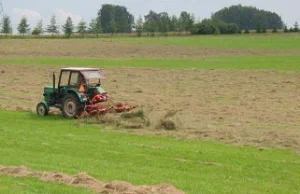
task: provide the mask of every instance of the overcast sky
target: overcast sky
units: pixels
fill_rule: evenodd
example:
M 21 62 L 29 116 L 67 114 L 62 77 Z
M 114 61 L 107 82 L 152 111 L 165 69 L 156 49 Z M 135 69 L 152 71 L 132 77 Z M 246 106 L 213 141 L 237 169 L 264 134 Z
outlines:
M 283 21 L 289 25 L 294 24 L 297 20 L 300 24 L 300 0 L 2 0 L 5 14 L 9 15 L 11 17 L 14 28 L 22 16 L 27 16 L 31 26 L 35 26 L 38 20 L 42 18 L 46 26 L 49 22 L 51 15 L 55 14 L 59 24 L 63 24 L 68 16 L 71 16 L 76 25 L 82 18 L 86 21 L 89 21 L 96 16 L 98 10 L 100 9 L 102 4 L 116 4 L 126 6 L 130 12 L 134 14 L 136 18 L 140 15 L 143 16 L 147 14 L 151 10 L 158 12 L 166 11 L 170 14 L 174 14 L 178 15 L 182 10 L 194 13 L 197 20 L 207 18 L 211 16 L 211 14 L 226 6 L 234 5 L 238 4 L 255 6 L 261 9 L 277 12 L 282 17 Z

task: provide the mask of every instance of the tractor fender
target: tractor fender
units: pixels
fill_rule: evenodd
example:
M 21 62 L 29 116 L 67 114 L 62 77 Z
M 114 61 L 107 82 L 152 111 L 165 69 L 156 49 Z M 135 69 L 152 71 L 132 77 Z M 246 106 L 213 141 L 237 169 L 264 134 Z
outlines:
M 75 89 L 69 89 L 65 92 L 68 94 L 74 94 L 72 95 L 76 96 L 80 103 L 84 103 L 87 101 L 84 101 L 81 95 L 80 96 L 80 92 L 79 94 Z

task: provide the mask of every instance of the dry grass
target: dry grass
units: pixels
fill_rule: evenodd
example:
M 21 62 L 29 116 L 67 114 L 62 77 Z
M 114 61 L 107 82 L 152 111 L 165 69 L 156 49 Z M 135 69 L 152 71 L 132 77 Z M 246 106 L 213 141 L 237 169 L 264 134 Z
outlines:
M 74 176 L 70 176 L 66 174 L 54 172 L 38 172 L 32 171 L 24 166 L 16 167 L 12 167 L 0 166 L 0 175 L 5 175 L 15 177 L 27 177 L 36 178 L 42 181 L 71 185 L 72 186 L 86 188 L 96 193 L 117 194 L 161 194 L 184 194 L 184 192 L 179 190 L 174 187 L 170 185 L 146 186 L 135 186 L 131 184 L 126 182 L 116 181 L 108 183 L 101 182 L 90 176 L 85 173 L 80 173 Z
M 158 124 L 157 127 L 157 129 L 172 130 L 176 130 L 176 126 L 175 122 L 172 121 L 167 119 L 161 119 Z
M 254 71 L 214 70 L 168 70 L 133 68 L 104 68 L 107 79 L 103 81 L 103 86 L 114 98 L 114 102 L 126 102 L 130 104 L 143 106 L 144 113 L 149 119 L 151 126 L 144 130 L 136 130 L 137 133 L 163 134 L 183 138 L 194 138 L 214 140 L 237 144 L 253 144 L 258 146 L 289 147 L 300 150 L 300 97 L 300 75 L 296 72 Z M 41 99 L 43 86 L 51 83 L 51 71 L 58 70 L 51 67 L 24 66 L 20 67 L 2 65 L 0 71 L 6 71 L 0 74 L 1 78 L 0 87 L 0 108 L 11 110 L 35 110 L 35 106 Z M 154 128 L 165 115 L 173 116 L 171 120 L 175 122 L 177 131 L 170 131 L 158 130 Z M 134 92 L 143 87 L 143 93 Z M 180 110 L 175 115 L 171 110 Z

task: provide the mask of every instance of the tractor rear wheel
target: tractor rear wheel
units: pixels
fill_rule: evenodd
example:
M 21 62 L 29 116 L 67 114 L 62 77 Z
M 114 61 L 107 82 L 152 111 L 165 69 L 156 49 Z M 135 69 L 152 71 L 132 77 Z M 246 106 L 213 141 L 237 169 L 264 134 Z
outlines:
M 48 115 L 48 111 L 46 105 L 43 103 L 39 103 L 36 108 L 37 114 L 40 116 L 44 116 Z
M 80 104 L 78 100 L 75 95 L 70 94 L 65 96 L 62 102 L 62 112 L 64 117 L 67 118 L 74 118 L 80 114 Z

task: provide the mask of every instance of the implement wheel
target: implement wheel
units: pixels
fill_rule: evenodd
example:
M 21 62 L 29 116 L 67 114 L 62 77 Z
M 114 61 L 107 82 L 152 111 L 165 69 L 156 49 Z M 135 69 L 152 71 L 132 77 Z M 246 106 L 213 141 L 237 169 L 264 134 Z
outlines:
M 65 96 L 62 102 L 62 112 L 64 117 L 67 118 L 74 118 L 80 114 L 80 104 L 77 98 L 72 94 L 70 94 Z
M 36 111 L 39 116 L 44 116 L 48 115 L 48 111 L 46 105 L 43 103 L 39 103 L 36 108 Z

